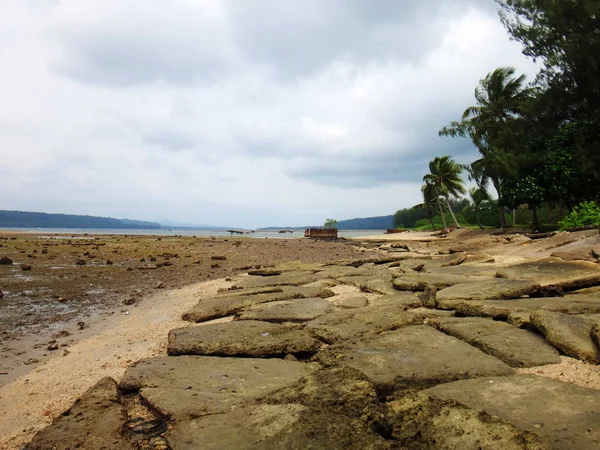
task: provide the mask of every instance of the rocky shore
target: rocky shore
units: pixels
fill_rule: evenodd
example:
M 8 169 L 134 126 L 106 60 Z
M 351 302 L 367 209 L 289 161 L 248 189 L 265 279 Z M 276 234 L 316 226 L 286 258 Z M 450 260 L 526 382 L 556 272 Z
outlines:
M 392 241 L 372 239 L 350 248 L 354 255 L 323 261 L 276 265 L 268 270 L 245 270 L 180 311 L 181 320 L 164 333 L 165 347 L 153 356 L 125 364 L 123 376 L 98 379 L 70 408 L 25 444 L 27 449 L 103 448 L 108 449 L 376 448 L 439 449 L 591 449 L 600 448 L 600 263 L 600 236 L 597 230 L 546 236 L 503 235 L 461 230 L 446 236 L 394 236 Z M 573 362 L 583 369 L 569 375 Z

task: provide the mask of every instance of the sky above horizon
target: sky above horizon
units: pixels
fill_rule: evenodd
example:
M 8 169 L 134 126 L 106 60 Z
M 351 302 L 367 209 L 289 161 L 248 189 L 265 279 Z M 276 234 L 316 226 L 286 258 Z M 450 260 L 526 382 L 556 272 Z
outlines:
M 1 182 L 0 209 L 97 215 L 133 219 L 254 228 L 262 226 L 298 226 L 323 223 L 326 218 L 343 219 L 387 215 L 420 202 L 420 187 L 430 159 L 447 153 L 463 164 L 475 160 L 476 152 L 468 140 L 437 137 L 440 128 L 459 117 L 472 102 L 477 81 L 499 66 L 513 66 L 533 79 L 538 70 L 501 26 L 494 0 L 252 0 L 3 0 L 0 4 L 0 158 Z

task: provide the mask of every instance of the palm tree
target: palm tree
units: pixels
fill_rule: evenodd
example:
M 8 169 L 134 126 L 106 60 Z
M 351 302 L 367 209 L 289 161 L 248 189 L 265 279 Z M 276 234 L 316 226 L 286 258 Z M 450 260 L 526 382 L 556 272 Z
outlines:
M 461 194 L 465 194 L 466 192 L 463 181 L 460 175 L 463 169 L 461 165 L 456 163 L 450 156 L 435 157 L 429 164 L 430 173 L 425 175 L 423 179 L 427 188 L 432 190 L 437 196 L 439 206 L 441 215 L 444 222 L 444 226 L 446 226 L 445 220 L 441 204 L 441 198 L 445 199 L 447 207 L 451 214 L 456 227 L 461 228 L 457 220 L 449 201 L 449 197 L 457 197 Z
M 439 203 L 439 196 L 435 191 L 432 185 L 424 184 L 421 188 L 422 193 L 423 197 L 423 203 L 415 206 L 416 207 L 421 207 L 426 209 L 428 215 L 428 219 L 434 231 L 437 230 L 433 221 L 434 214 L 432 212 L 435 208 L 436 201 L 438 202 L 438 206 L 442 206 Z M 439 210 L 442 212 L 442 218 L 444 222 L 444 225 L 446 228 L 445 219 L 443 215 L 443 211 Z
M 479 187 L 473 187 L 469 189 L 469 195 L 470 199 L 474 205 L 477 223 L 480 229 L 484 229 L 483 225 L 481 224 L 479 212 L 479 208 L 482 202 L 489 200 L 489 195 L 483 188 Z
M 516 160 L 514 151 L 518 144 L 512 136 L 509 123 L 525 113 L 536 88 L 525 87 L 526 75 L 515 76 L 516 69 L 512 67 L 505 67 L 496 69 L 481 80 L 475 90 L 476 105 L 468 107 L 462 115 L 462 120 L 453 122 L 447 127 L 442 128 L 439 132 L 440 136 L 461 137 L 470 137 L 483 157 L 476 161 L 480 168 L 483 179 L 489 179 L 496 189 L 499 199 L 502 199 L 502 186 L 505 179 L 514 177 L 516 173 Z M 501 227 L 506 227 L 503 208 L 500 208 Z

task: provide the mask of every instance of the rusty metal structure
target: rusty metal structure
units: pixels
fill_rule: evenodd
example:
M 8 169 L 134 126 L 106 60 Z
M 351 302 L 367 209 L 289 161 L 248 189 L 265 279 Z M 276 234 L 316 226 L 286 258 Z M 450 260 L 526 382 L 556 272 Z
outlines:
M 305 230 L 304 236 L 308 238 L 321 239 L 337 239 L 338 235 L 338 230 L 335 228 L 310 228 Z

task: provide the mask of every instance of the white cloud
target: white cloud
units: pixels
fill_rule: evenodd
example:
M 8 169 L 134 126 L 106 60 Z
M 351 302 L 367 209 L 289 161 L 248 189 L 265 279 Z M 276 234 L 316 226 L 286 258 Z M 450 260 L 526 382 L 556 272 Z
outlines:
M 513 65 L 533 76 L 536 67 L 524 59 L 517 44 L 510 42 L 494 12 L 494 2 L 431 0 L 423 2 L 372 1 L 217 1 L 82 1 L 75 0 L 24 2 L 13 0 L 0 5 L 0 96 L 0 156 L 3 184 L 2 208 L 105 215 L 153 220 L 169 218 L 175 221 L 247 226 L 321 223 L 324 217 L 344 218 L 387 214 L 419 202 L 419 183 L 429 159 L 448 152 L 464 163 L 474 156 L 469 142 L 437 138 L 437 130 L 460 114 L 472 101 L 473 89 L 480 78 L 498 66 Z

